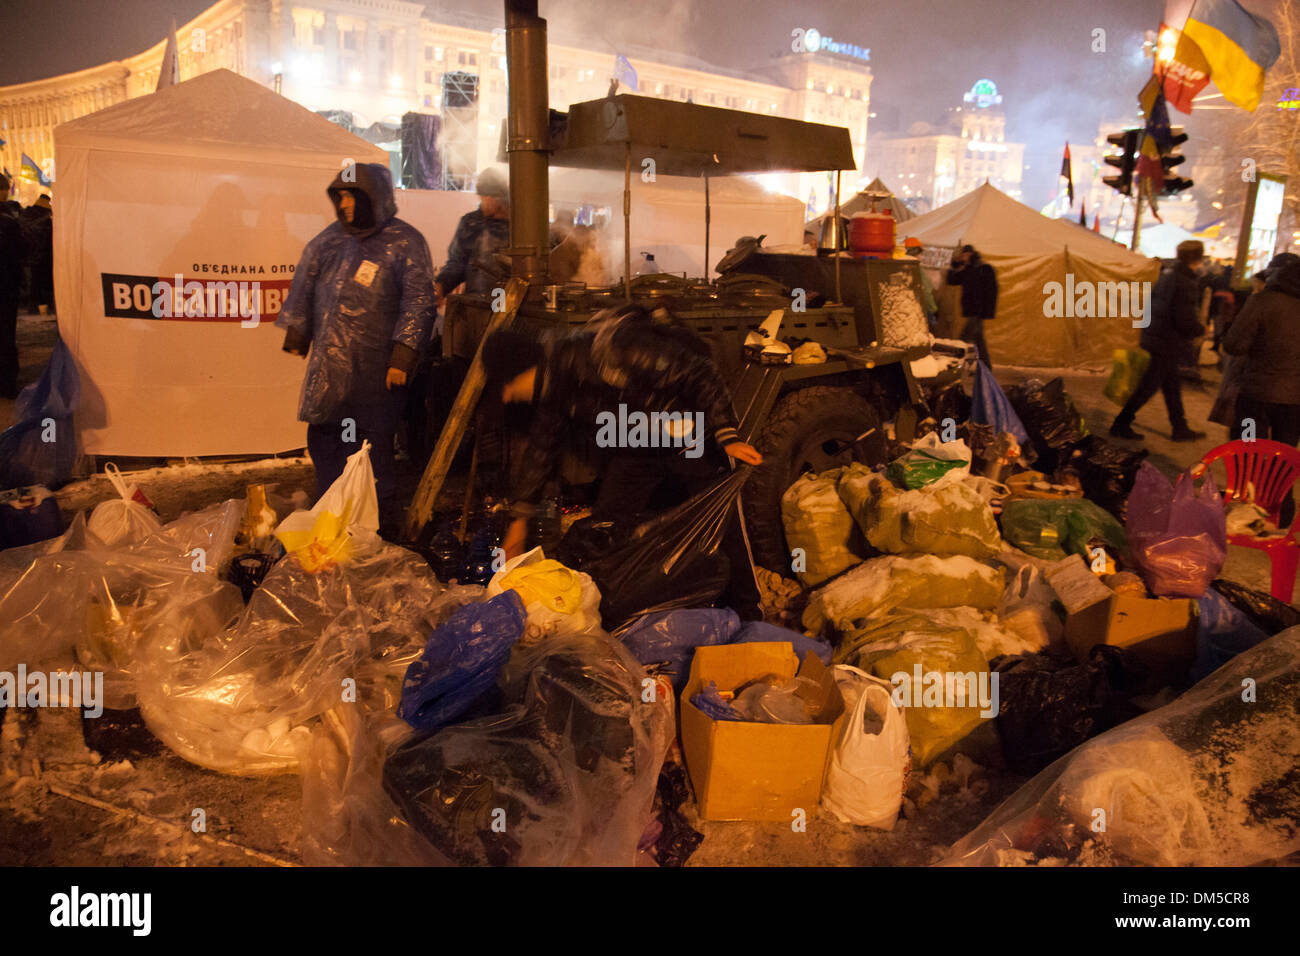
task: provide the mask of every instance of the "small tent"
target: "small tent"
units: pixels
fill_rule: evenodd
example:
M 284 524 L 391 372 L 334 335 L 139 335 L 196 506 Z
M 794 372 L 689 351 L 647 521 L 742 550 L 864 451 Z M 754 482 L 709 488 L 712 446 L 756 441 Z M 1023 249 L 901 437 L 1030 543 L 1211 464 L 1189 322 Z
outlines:
M 304 446 L 305 430 L 295 414 L 304 368 L 302 360 L 281 351 L 282 333 L 272 327 L 305 244 L 334 218 L 324 188 L 348 161 L 388 163 L 387 153 L 263 86 L 227 70 L 217 70 L 57 126 L 54 136 L 60 187 L 54 229 L 55 282 L 60 332 L 80 371 L 82 400 L 76 420 L 86 453 L 153 457 L 276 453 Z
M 851 217 L 858 212 L 870 212 L 874 205 L 878 211 L 890 211 L 899 224 L 915 218 L 916 214 L 894 195 L 893 191 L 888 188 L 878 176 L 867 187 L 840 204 L 843 217 Z M 826 215 L 822 215 L 808 222 L 805 228 L 819 235 L 822 222 Z M 883 195 L 887 198 L 874 198 L 869 194 Z M 899 239 L 901 243 L 903 236 L 900 232 Z
M 1141 320 L 1141 302 L 1133 301 L 1148 291 L 1159 275 L 1160 262 L 1134 254 L 1122 246 L 1069 221 L 1049 219 L 986 183 L 955 201 L 909 221 L 906 232 L 920 239 L 930 255 L 945 262 L 954 250 L 965 244 L 973 245 L 997 272 L 999 291 L 997 317 L 984 325 L 993 363 L 1048 367 L 1105 366 L 1116 348 L 1135 347 L 1139 333 L 1133 323 Z M 940 297 L 941 319 L 948 319 L 953 333 L 960 332 L 959 291 L 953 287 Z

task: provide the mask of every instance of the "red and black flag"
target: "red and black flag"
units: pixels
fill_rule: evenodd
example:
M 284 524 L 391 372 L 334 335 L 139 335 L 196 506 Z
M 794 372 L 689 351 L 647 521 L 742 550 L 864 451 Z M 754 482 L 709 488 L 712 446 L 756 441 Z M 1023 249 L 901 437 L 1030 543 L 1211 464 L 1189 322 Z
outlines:
M 1070 204 L 1072 206 L 1075 198 L 1072 174 L 1070 151 L 1067 140 L 1065 147 L 1060 175 L 1067 180 L 1067 187 Z

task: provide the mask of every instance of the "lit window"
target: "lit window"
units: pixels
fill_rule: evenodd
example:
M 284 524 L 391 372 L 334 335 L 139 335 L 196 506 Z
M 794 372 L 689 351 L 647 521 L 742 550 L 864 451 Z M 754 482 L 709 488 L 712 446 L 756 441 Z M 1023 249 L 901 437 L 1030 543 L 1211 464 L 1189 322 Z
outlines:
M 434 48 L 434 59 L 440 62 L 443 60 L 444 52 L 443 48 L 439 46 Z

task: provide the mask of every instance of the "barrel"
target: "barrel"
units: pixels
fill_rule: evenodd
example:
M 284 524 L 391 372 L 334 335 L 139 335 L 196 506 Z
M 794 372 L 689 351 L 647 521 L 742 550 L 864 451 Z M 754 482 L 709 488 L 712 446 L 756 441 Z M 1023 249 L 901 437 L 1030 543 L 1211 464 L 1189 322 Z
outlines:
M 865 258 L 888 258 L 892 256 L 896 239 L 896 221 L 890 212 L 875 212 L 873 213 L 857 213 L 851 219 L 849 225 L 849 248 L 853 255 Z

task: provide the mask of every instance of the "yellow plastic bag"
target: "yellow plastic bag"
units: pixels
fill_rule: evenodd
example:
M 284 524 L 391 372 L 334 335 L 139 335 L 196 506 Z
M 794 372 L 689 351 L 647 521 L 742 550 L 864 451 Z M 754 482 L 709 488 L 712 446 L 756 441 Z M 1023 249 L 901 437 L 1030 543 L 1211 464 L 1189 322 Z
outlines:
M 1002 541 L 991 507 L 975 488 L 963 481 L 936 483 L 915 490 L 899 491 L 889 479 L 855 463 L 847 468 L 838 485 L 838 493 L 872 545 L 882 552 L 945 555 L 959 554 L 978 558 L 989 557 L 1001 551 Z
M 364 441 L 360 450 L 349 456 L 342 473 L 309 511 L 296 511 L 281 522 L 275 533 L 288 554 L 292 555 L 305 570 L 314 573 L 351 560 L 354 554 L 354 539 L 375 539 L 379 525 L 378 505 L 374 477 L 369 456 L 370 442 Z
M 851 552 L 849 545 L 854 533 L 854 521 L 836 490 L 843 469 L 834 469 L 816 476 L 804 475 L 782 495 L 781 508 L 787 543 L 794 553 L 791 568 L 805 585 L 817 585 L 861 562 L 861 558 Z
M 1110 377 L 1104 389 L 1104 396 L 1117 405 L 1124 405 L 1134 392 L 1150 363 L 1151 355 L 1142 349 L 1118 349 L 1113 351 L 1113 363 Z

